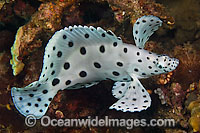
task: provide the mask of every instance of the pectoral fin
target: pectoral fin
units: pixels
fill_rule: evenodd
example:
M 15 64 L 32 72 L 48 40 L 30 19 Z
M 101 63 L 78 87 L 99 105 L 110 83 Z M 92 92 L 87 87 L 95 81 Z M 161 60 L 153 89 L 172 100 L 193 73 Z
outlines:
M 119 100 L 110 107 L 110 109 L 114 109 L 123 111 L 124 112 L 128 112 L 126 111 L 133 112 L 137 111 L 146 110 L 149 106 L 150 108 L 151 103 L 151 99 L 148 92 L 145 89 L 137 78 L 136 76 L 132 75 L 133 81 L 132 80 L 129 84 L 127 81 L 127 86 L 125 86 L 127 90 L 122 92 L 125 92 L 123 96 L 121 95 L 117 95 L 119 96 L 117 97 L 121 99 Z M 122 89 L 120 90 L 124 90 L 126 89 Z M 119 97 L 122 96 L 121 98 Z

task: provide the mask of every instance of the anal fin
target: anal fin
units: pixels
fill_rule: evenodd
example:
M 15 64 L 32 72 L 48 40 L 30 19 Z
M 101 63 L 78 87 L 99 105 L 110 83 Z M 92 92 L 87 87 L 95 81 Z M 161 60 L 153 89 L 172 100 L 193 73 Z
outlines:
M 128 112 L 126 111 L 133 112 L 145 110 L 149 107 L 150 107 L 151 103 L 151 99 L 148 92 L 145 89 L 137 78 L 134 75 L 130 77 L 134 78 L 133 79 L 127 87 L 127 89 L 125 93 L 121 98 L 120 100 L 119 100 L 110 107 L 109 109 L 113 109 L 120 110 L 124 112 Z
M 130 82 L 115 82 L 112 89 L 112 93 L 115 98 L 119 99 L 123 97 L 127 90 L 128 86 L 130 86 Z

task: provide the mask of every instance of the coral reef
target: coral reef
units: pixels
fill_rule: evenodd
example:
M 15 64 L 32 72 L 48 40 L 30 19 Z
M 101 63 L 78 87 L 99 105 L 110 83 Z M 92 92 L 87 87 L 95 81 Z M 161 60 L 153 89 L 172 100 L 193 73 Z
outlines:
M 76 21 L 74 22 L 72 21 L 76 20 L 81 20 L 77 22 L 82 24 L 82 19 L 77 19 L 81 16 L 80 11 L 76 10 L 76 4 L 72 5 L 74 2 L 73 0 L 71 1 L 66 1 L 68 2 L 63 1 L 47 2 L 40 5 L 37 12 L 33 15 L 32 14 L 32 18 L 29 23 L 23 26 L 17 31 L 21 33 L 21 35 L 17 32 L 15 44 L 14 42 L 12 49 L 12 53 L 13 57 L 11 62 L 13 70 L 13 75 L 18 75 L 23 69 L 24 65 L 23 61 L 22 61 L 24 57 L 28 55 L 36 48 L 40 47 L 42 44 L 42 42 L 46 42 L 55 31 L 61 28 L 61 19 L 64 14 L 63 13 L 64 9 L 68 6 L 71 5 L 70 10 L 67 10 L 73 13 L 78 15 L 69 15 L 69 12 L 62 20 L 64 25 L 67 26 L 67 24 L 76 24 Z M 124 17 L 120 17 L 121 11 L 123 11 L 121 15 L 129 15 L 125 17 L 127 17 L 131 16 L 130 17 L 133 24 L 137 18 L 141 16 L 150 14 L 161 17 L 163 19 L 169 18 L 169 17 L 164 10 L 163 6 L 154 2 L 150 0 L 144 1 L 143 2 L 139 0 L 127 1 L 116 1 L 108 0 L 107 2 L 110 4 L 112 9 L 116 15 L 117 20 L 122 21 L 118 19 L 120 18 L 124 18 Z M 15 12 L 18 14 L 24 14 L 19 10 Z M 47 35 L 41 34 L 45 32 L 46 32 Z M 18 1 L 16 4 L 20 3 L 22 1 Z M 66 21 L 67 19 L 67 23 L 66 25 Z M 23 5 L 26 7 L 28 6 Z M 71 18 L 68 17 L 70 16 Z
M 174 49 L 174 55 L 179 59 L 180 63 L 180 64 L 176 72 L 175 76 L 176 82 L 182 83 L 182 87 L 186 89 L 187 87 L 188 89 L 188 85 L 194 82 L 197 82 L 200 78 L 200 70 L 199 72 L 200 64 L 200 55 L 198 54 L 200 51 L 200 50 L 194 47 L 191 43 L 187 42 L 182 46 L 176 46 Z
M 199 30 L 200 26 L 200 14 L 199 16 L 200 5 L 198 0 L 178 0 L 174 1 L 168 0 L 163 1 L 159 0 L 121 0 L 29 0 L 5 0 L 0 2 L 0 63 L 0 132 L 94 132 L 172 132 L 199 132 L 199 115 L 200 75 L 200 44 L 200 34 Z M 151 14 L 160 17 L 164 22 L 163 27 L 151 37 L 151 41 L 147 42 L 145 49 L 160 54 L 166 54 L 179 59 L 180 63 L 179 67 L 173 72 L 153 77 L 147 80 L 143 80 L 145 88 L 147 88 L 152 98 L 152 106 L 146 110 L 139 113 L 125 113 L 109 110 L 109 106 L 117 100 L 112 97 L 111 91 L 113 83 L 112 81 L 104 81 L 99 84 L 89 88 L 77 90 L 63 90 L 58 93 L 52 102 L 46 114 L 52 118 L 85 118 L 96 115 L 100 117 L 109 116 L 110 118 L 141 119 L 164 119 L 166 118 L 175 119 L 176 123 L 176 127 L 171 128 L 159 127 L 139 127 L 128 130 L 124 128 L 102 127 L 103 128 L 89 127 L 71 128 L 65 127 L 41 127 L 40 122 L 34 128 L 28 128 L 24 123 L 24 118 L 19 115 L 13 105 L 10 95 L 10 87 L 15 86 L 22 87 L 38 79 L 41 72 L 44 48 L 50 37 L 58 30 L 67 26 L 76 24 L 87 25 L 100 26 L 106 29 L 110 29 L 128 43 L 133 43 L 132 32 L 132 25 L 138 17 Z M 12 69 L 10 63 L 12 64 L 14 77 L 12 74 Z M 10 56 L 10 49 L 12 45 L 11 54 Z M 153 93 L 154 91 L 158 96 Z
M 0 39 L 0 43 L 1 41 L 0 46 L 0 52 L 2 52 L 6 50 L 9 50 L 13 43 L 15 39 L 14 36 L 15 36 L 15 32 L 14 32 L 7 30 L 3 30 L 1 31 L 0 32 L 0 36 L 1 34 Z
M 173 28 L 174 33 L 171 33 L 174 38 L 171 38 L 172 40 L 178 44 L 182 44 L 186 42 L 187 41 L 196 40 L 194 39 L 199 39 L 199 32 L 198 32 L 200 28 L 199 21 L 200 23 L 200 13 L 199 15 L 200 10 L 199 5 L 200 5 L 198 0 L 178 0 L 174 1 L 168 0 L 162 1 L 164 0 L 157 0 L 157 1 L 166 5 L 169 9 L 169 14 L 172 14 L 175 19 L 176 24 Z
M 200 99 L 197 100 L 190 103 L 187 109 L 191 112 L 191 116 L 189 120 L 189 122 L 192 127 L 194 132 L 200 132 Z
M 172 91 L 174 95 L 174 96 L 175 97 L 171 98 L 172 102 L 172 106 L 173 104 L 175 108 L 176 108 L 180 113 L 183 108 L 182 106 L 184 102 L 185 96 L 185 92 L 179 83 L 172 83 L 170 88 Z
M 55 31 L 61 28 L 61 20 L 63 9 L 73 3 L 73 1 L 68 1 L 70 2 L 55 2 L 57 3 L 51 2 L 45 3 L 40 5 L 37 12 L 32 16 L 32 18 L 29 23 L 19 28 L 18 32 L 17 33 L 15 42 L 11 50 L 12 52 L 12 57 L 13 55 L 11 62 L 13 70 L 13 75 L 17 75 L 22 71 L 24 67 L 24 63 L 22 62 L 23 58 L 42 45 L 42 41 L 46 42 Z
M 172 109 L 173 109 L 176 114 L 180 114 L 183 108 L 183 104 L 185 99 L 186 93 L 187 92 L 183 90 L 183 89 L 179 83 L 171 83 L 171 85 L 169 86 L 165 86 L 167 87 L 161 86 L 161 87 L 156 89 L 156 90 L 153 91 L 157 94 L 158 94 L 162 104 L 166 104 L 170 105 Z
M 137 18 L 138 18 L 144 15 L 149 15 L 149 14 L 160 17 L 162 19 L 166 21 L 166 23 L 171 24 L 173 24 L 173 18 L 169 16 L 162 5 L 154 2 L 153 0 L 108 0 L 106 1 L 110 4 L 113 11 L 115 15 L 115 18 L 119 21 L 117 22 L 122 22 L 129 17 L 132 24 L 134 24 Z M 100 1 L 102 1 L 101 0 L 97 0 Z M 106 0 L 103 0 L 104 1 Z

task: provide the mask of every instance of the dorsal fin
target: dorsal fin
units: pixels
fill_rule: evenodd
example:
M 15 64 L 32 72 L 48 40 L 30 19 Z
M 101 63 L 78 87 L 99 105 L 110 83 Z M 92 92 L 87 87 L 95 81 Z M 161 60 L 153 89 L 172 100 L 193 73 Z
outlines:
M 144 16 L 138 19 L 137 20 L 134 25 L 133 28 L 133 34 L 135 42 L 137 47 L 142 48 L 144 48 L 146 42 L 149 38 L 154 32 L 154 31 L 158 30 L 159 26 L 163 25 L 162 24 L 162 21 L 157 17 L 150 15 L 148 16 Z
M 118 39 L 116 35 L 112 32 L 110 31 L 106 31 L 99 27 L 95 28 L 91 26 L 90 27 L 84 26 L 70 26 L 68 27 L 56 32 L 49 41 L 45 49 L 45 53 L 44 57 L 43 66 L 42 72 L 40 76 L 40 81 L 44 81 L 51 78 L 56 76 L 55 73 L 52 77 L 51 75 L 52 71 L 51 67 L 53 62 L 53 66 L 57 71 L 56 73 L 58 74 L 60 70 L 60 66 L 63 58 L 58 58 L 58 56 L 66 57 L 64 58 L 66 61 L 69 56 L 75 51 L 81 47 L 85 46 L 85 47 L 89 46 L 98 45 L 103 45 L 101 44 L 108 45 L 116 45 L 114 44 L 120 45 L 123 43 L 121 39 Z

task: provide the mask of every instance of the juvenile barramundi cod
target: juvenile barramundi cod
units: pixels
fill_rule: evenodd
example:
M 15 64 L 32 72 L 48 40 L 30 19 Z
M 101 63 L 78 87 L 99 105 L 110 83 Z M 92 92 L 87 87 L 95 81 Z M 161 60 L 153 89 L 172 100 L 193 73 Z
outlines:
M 155 75 L 172 71 L 178 66 L 179 62 L 177 59 L 171 58 L 165 55 L 157 55 L 143 49 L 146 42 L 153 33 L 155 31 L 162 25 L 162 21 L 158 18 L 154 16 L 143 16 L 136 21 L 133 27 L 133 34 L 136 46 L 122 42 L 121 38 L 117 37 L 112 31 L 106 31 L 99 27 L 97 28 L 84 26 L 76 26 L 65 28 L 55 33 L 49 41 L 45 49 L 43 64 L 43 68 L 39 80 L 34 82 L 23 88 L 12 87 L 11 93 L 14 104 L 18 111 L 25 116 L 29 114 L 35 115 L 37 119 L 41 118 L 46 112 L 50 103 L 59 90 L 70 89 L 77 89 L 85 87 L 89 87 L 96 84 L 100 81 L 109 79 L 116 81 L 112 89 L 112 94 L 119 100 L 109 108 L 112 109 L 120 110 L 124 112 L 132 112 L 145 110 L 151 105 L 151 99 L 148 93 L 138 79 L 146 78 Z

